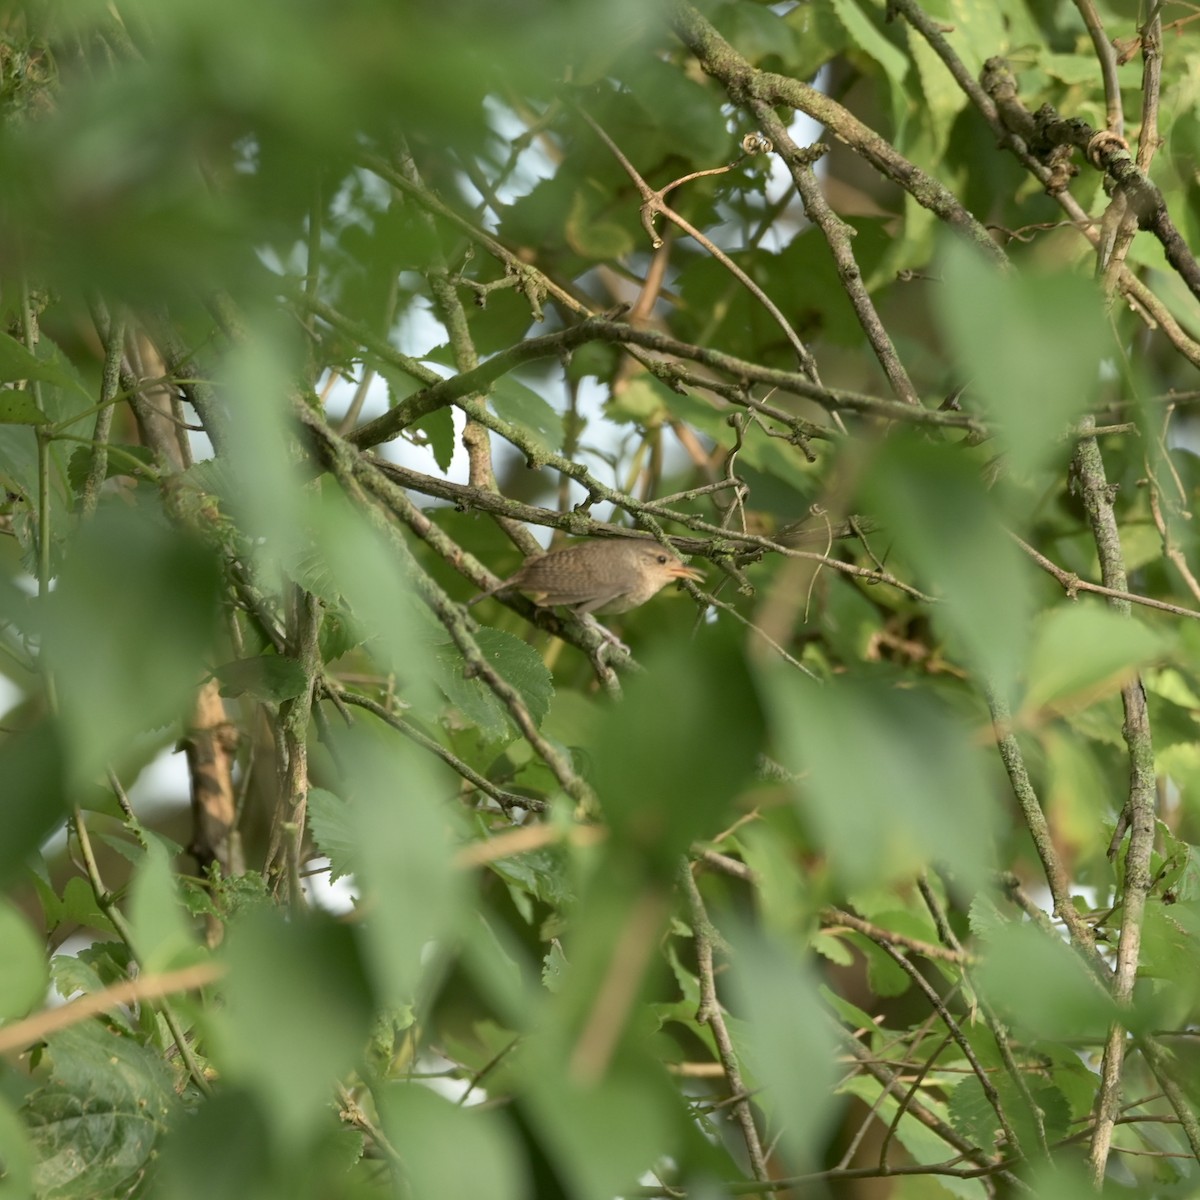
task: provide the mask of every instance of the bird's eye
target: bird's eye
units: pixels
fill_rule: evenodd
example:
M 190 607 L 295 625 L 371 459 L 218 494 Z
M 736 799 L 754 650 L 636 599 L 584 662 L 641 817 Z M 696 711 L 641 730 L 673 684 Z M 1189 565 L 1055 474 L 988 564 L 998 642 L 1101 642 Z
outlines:
M 668 561 L 668 557 L 664 554 L 659 554 L 657 557 L 657 563 L 665 565 Z

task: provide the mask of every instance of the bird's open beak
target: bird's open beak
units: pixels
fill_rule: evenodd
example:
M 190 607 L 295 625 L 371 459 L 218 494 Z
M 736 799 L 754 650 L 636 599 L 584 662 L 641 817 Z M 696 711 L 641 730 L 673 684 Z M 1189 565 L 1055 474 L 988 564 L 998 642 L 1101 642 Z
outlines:
M 704 580 L 704 575 L 702 571 L 679 562 L 668 564 L 666 568 L 667 572 L 672 578 L 687 579 L 697 582 Z

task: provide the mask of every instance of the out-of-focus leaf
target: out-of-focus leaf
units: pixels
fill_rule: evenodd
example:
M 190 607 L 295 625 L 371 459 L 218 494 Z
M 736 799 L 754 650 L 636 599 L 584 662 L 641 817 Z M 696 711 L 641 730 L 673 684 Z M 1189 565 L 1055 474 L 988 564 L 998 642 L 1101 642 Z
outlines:
M 1101 358 L 1112 350 L 1095 281 L 1067 272 L 1001 274 L 960 243 L 951 242 L 945 253 L 945 287 L 935 293 L 941 322 L 959 358 L 960 368 L 973 396 L 978 396 L 1009 458 L 1013 474 L 1023 481 L 1054 460 L 1065 461 L 1070 449 L 1065 437 L 1069 424 L 1086 409 L 1100 382 Z
M 365 975 L 352 930 L 313 910 L 302 920 L 288 920 L 264 906 L 257 906 L 231 925 L 221 952 L 230 969 L 223 983 L 226 1005 L 215 1015 L 217 1057 L 224 1077 L 253 1091 L 276 1122 L 276 1134 L 288 1145 L 302 1144 L 321 1120 L 327 1106 L 331 1082 L 354 1066 L 368 1036 L 372 1008 Z
M 968 889 L 986 878 L 996 820 L 990 784 L 967 726 L 930 695 L 915 689 L 897 690 L 881 682 L 836 679 L 822 686 L 788 671 L 767 669 L 762 676 L 777 751 L 782 762 L 798 774 L 793 789 L 800 813 L 811 826 L 836 875 L 851 889 L 909 876 L 930 860 L 948 865 Z
M 364 906 L 369 915 L 362 925 L 364 957 L 376 990 L 386 1004 L 398 1007 L 413 1001 L 425 966 L 435 961 L 440 939 L 454 936 L 461 928 L 465 879 L 453 862 L 453 813 L 443 802 L 456 791 L 452 778 L 444 777 L 440 765 L 417 753 L 406 740 L 383 737 L 382 732 L 364 724 L 338 733 L 335 744 L 346 775 L 346 798 L 356 846 L 356 876 L 364 892 Z
M 646 671 L 630 679 L 622 703 L 603 713 L 589 744 L 599 802 L 616 840 L 667 864 L 696 838 L 715 835 L 724 823 L 741 788 L 750 778 L 765 732 L 760 706 L 742 655 L 724 629 L 709 628 L 695 639 L 664 637 L 645 657 Z
M 6 1098 L 0 1097 L 0 1160 L 4 1165 L 4 1172 L 0 1180 L 0 1200 L 23 1200 L 33 1194 L 34 1152 L 28 1132 L 23 1122 Z
M 0 778 L 5 780 L 5 834 L 0 840 L 0 880 L 7 880 L 37 848 L 62 819 L 66 811 L 67 796 L 62 733 L 57 720 L 45 719 L 27 731 L 9 733 L 0 744 Z
M 300 695 L 310 682 L 302 664 L 294 658 L 273 654 L 263 654 L 231 661 L 214 669 L 213 673 L 219 683 L 221 696 L 230 697 L 247 694 L 258 700 L 278 702 Z
M 44 998 L 49 984 L 49 972 L 45 947 L 18 910 L 6 899 L 0 902 L 0 962 L 4 962 L 4 969 L 0 974 L 0 1021 L 24 1016 Z
M 1050 1039 L 1090 1037 L 1102 1039 L 1116 1014 L 1111 1000 L 1089 972 L 1079 957 L 1067 944 L 1030 925 L 1005 924 L 990 936 L 986 951 L 974 977 L 980 991 L 1014 1027 Z
M 131 884 L 128 915 L 141 969 L 149 972 L 168 970 L 196 960 L 201 956 L 195 932 L 186 918 L 167 852 L 158 840 L 151 837 L 148 848 Z
M 512 1127 L 497 1114 L 478 1107 L 463 1108 L 417 1083 L 393 1085 L 379 1096 L 384 1129 L 390 1142 L 401 1153 L 412 1200 L 436 1200 L 450 1196 L 486 1196 L 501 1200 L 520 1200 L 529 1195 L 527 1174 Z
M 1097 602 L 1081 601 L 1057 607 L 1039 616 L 1030 655 L 1023 709 L 1031 715 L 1042 709 L 1068 709 L 1085 706 L 1100 696 L 1115 691 L 1130 678 L 1137 667 L 1161 655 L 1168 648 L 1166 640 L 1136 619 L 1123 617 Z
M 835 1115 L 827 1100 L 837 1077 L 836 1048 L 817 989 L 817 981 L 798 960 L 787 943 L 776 941 L 744 926 L 731 937 L 738 969 L 731 981 L 740 1002 L 745 1043 L 741 1051 L 756 1083 L 765 1089 L 760 1099 L 772 1116 L 788 1156 L 796 1171 L 804 1171 L 813 1161 Z
M 1030 568 L 1004 529 L 992 493 L 960 449 L 912 438 L 892 437 L 874 462 L 864 491 L 873 510 L 886 521 L 887 536 L 919 571 L 917 583 L 936 591 L 941 601 L 930 610 L 937 627 L 949 639 L 952 650 L 968 659 L 1001 696 L 1009 696 L 1027 644 L 1031 601 Z
M 218 572 L 211 553 L 181 530 L 171 528 L 142 509 L 102 506 L 71 553 L 48 604 L 44 653 L 57 679 L 63 730 L 73 779 L 87 779 L 111 762 L 114 750 L 139 733 L 177 719 L 203 673 L 218 621 Z

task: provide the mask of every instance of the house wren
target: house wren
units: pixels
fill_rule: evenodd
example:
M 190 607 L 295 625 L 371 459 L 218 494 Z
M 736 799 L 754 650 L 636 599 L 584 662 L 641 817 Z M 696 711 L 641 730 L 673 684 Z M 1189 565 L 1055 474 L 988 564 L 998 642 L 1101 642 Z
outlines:
M 704 574 L 696 569 L 686 566 L 656 542 L 629 538 L 580 542 L 546 554 L 529 558 L 512 576 L 473 599 L 470 603 L 508 588 L 514 588 L 525 593 L 539 606 L 550 607 L 560 605 L 571 607 L 577 614 L 626 612 L 644 603 L 670 582 L 677 579 L 701 580 Z

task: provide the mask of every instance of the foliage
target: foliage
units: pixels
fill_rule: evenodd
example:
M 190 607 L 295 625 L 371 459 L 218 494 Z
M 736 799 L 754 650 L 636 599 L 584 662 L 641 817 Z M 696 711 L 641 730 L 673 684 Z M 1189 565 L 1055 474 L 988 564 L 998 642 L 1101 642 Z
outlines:
M 387 0 L 63 0 L 7 7 L 0 19 L 0 430 L 4 837 L 0 841 L 0 1196 L 320 1197 L 849 1195 L 860 1177 L 889 1177 L 880 1196 L 1191 1195 L 1200 1190 L 1200 1098 L 1191 1064 L 1200 968 L 1196 394 L 1200 349 L 1195 17 L 1187 7 L 893 0 L 445 3 Z M 626 533 L 666 540 L 707 575 L 612 620 L 626 647 L 577 616 L 505 591 L 466 608 L 550 537 Z M 176 751 L 189 779 L 191 811 L 130 788 L 148 765 Z M 352 890 L 350 911 L 325 911 L 319 880 Z

